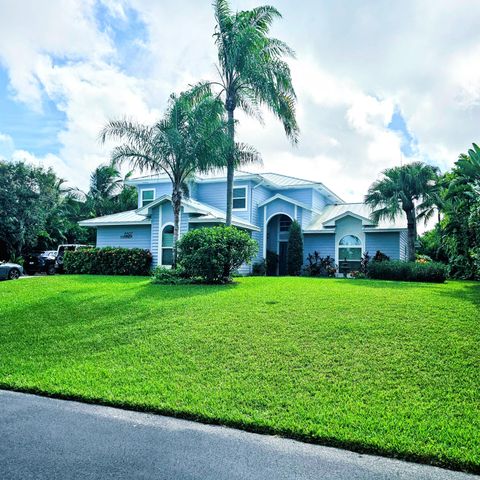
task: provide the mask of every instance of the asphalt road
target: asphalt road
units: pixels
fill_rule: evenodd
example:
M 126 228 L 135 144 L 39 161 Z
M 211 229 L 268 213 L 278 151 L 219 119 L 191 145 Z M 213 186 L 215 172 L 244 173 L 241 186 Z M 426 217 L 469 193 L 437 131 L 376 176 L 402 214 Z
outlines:
M 0 391 L 0 476 L 1 480 L 20 479 L 83 479 L 171 479 L 232 480 L 241 479 L 256 480 L 280 479 L 363 480 L 398 479 L 465 480 L 479 477 L 432 467 L 373 456 L 362 455 L 338 449 L 312 445 L 276 437 L 254 434 L 217 426 L 211 426 L 172 418 L 5 391 Z

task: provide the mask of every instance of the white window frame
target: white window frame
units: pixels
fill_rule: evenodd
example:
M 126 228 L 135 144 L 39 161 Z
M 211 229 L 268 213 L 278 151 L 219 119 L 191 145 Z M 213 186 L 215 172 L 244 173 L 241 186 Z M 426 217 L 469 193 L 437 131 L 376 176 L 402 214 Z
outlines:
M 233 191 L 232 192 L 232 210 L 235 211 L 248 211 L 248 204 L 249 198 L 248 185 L 238 185 L 233 187 L 233 190 L 240 189 L 244 189 L 245 193 L 245 207 L 243 208 L 233 208 L 233 201 L 236 197 L 233 197 Z M 244 197 L 237 197 L 237 199 L 242 198 Z
M 142 203 L 144 202 L 143 197 L 143 193 L 146 192 L 153 192 L 153 198 L 151 202 L 148 202 L 151 203 L 154 201 L 155 201 L 156 196 L 155 189 L 151 188 L 147 188 L 149 189 L 141 189 L 140 191 L 140 195 L 139 199 L 140 207 L 138 208 L 143 208 L 145 205 Z
M 348 262 L 357 262 L 361 261 L 363 254 L 364 250 L 363 249 L 363 243 L 361 239 L 357 234 L 352 233 L 350 234 L 346 234 L 344 235 L 338 240 L 336 252 L 337 256 L 337 263 L 340 264 L 340 262 L 346 261 L 342 258 L 340 258 L 339 253 L 340 248 L 356 248 L 360 249 L 360 259 L 358 260 L 346 260 Z M 357 237 L 358 241 L 359 239 L 360 245 L 349 246 L 341 245 L 340 244 L 340 243 L 343 239 L 344 238 L 350 236 Z
M 164 248 L 167 249 L 167 248 L 172 250 L 172 255 L 173 253 L 173 246 L 171 247 L 164 247 L 163 244 L 163 233 L 164 229 L 168 226 L 172 226 L 174 229 L 174 223 L 170 222 L 163 224 L 160 231 L 160 240 L 159 245 L 160 243 L 159 260 L 159 265 L 169 268 L 173 266 L 169 264 L 164 265 L 163 262 L 163 252 Z

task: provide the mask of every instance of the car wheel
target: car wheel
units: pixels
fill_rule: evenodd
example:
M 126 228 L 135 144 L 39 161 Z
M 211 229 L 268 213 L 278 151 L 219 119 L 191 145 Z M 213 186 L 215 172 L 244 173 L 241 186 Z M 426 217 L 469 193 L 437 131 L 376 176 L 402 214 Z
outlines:
M 55 266 L 53 265 L 51 265 L 47 267 L 47 275 L 54 275 L 55 273 Z
M 15 280 L 19 278 L 20 276 L 20 272 L 17 268 L 13 268 L 9 271 L 8 275 L 8 279 L 11 280 Z

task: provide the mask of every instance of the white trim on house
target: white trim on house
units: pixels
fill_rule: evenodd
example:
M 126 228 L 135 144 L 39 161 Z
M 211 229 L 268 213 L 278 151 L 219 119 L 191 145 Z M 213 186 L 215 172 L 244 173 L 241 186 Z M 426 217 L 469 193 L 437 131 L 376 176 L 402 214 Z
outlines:
M 408 230 L 407 228 L 365 228 L 365 226 L 362 230 L 363 232 L 368 233 L 382 232 L 384 233 L 388 232 L 397 233 L 405 231 L 409 231 Z
M 258 205 L 258 207 L 263 207 L 276 200 L 282 200 L 295 206 L 295 207 L 299 207 L 313 212 L 318 214 L 319 212 L 313 209 L 307 205 L 292 198 L 281 194 L 275 194 L 275 195 L 267 199 Z
M 266 259 L 266 248 L 267 240 L 266 221 L 267 207 L 265 206 L 263 206 L 263 240 L 263 259 Z
M 147 225 L 147 226 L 151 225 L 151 219 L 145 216 L 137 214 L 137 210 L 130 210 L 132 211 L 127 211 L 95 218 L 91 219 L 88 219 L 78 222 L 81 226 L 93 227 L 114 226 Z
M 163 229 L 163 210 L 162 205 L 160 205 L 158 211 L 159 209 L 159 218 L 158 245 L 158 260 L 156 264 L 161 265 L 162 244 L 162 238 L 161 234 Z
M 171 265 L 163 265 L 163 249 L 166 248 L 171 248 L 173 253 L 173 247 L 163 247 L 163 233 L 164 229 L 168 226 L 172 226 L 174 229 L 174 223 L 172 222 L 168 222 L 160 226 L 159 237 L 160 241 L 159 242 L 159 258 L 158 265 L 166 267 L 171 267 Z
M 232 211 L 239 212 L 244 211 L 248 211 L 249 209 L 249 186 L 247 185 L 234 185 L 232 191 Z M 245 193 L 245 198 L 244 196 L 245 202 L 245 207 L 243 208 L 234 208 L 233 205 L 233 200 L 234 202 L 235 198 L 233 195 L 233 190 L 235 190 L 236 189 L 244 189 Z M 242 198 L 243 200 L 243 197 L 237 197 L 237 199 Z
M 267 228 L 268 224 L 272 218 L 278 215 L 284 215 L 289 217 L 292 221 L 293 222 L 294 220 L 290 214 L 282 212 L 277 212 L 273 214 L 265 221 L 266 215 L 266 206 L 264 206 L 264 227 L 263 225 L 264 231 L 264 258 L 266 258 L 267 240 Z M 277 249 L 278 251 L 278 247 L 277 245 Z
M 360 250 L 360 259 L 361 259 L 364 252 L 364 242 L 362 242 L 361 238 L 355 233 L 351 233 L 349 234 L 345 234 L 340 238 L 336 242 L 336 248 L 335 252 L 336 256 L 335 261 L 339 266 L 341 260 L 339 257 L 339 248 L 359 248 Z M 349 247 L 347 246 L 340 246 L 340 243 L 342 239 L 348 236 L 351 236 L 356 237 L 359 241 L 360 242 L 360 246 L 357 245 Z M 354 260 L 357 261 L 361 261 L 359 260 Z
M 145 189 L 140 189 L 139 202 L 140 206 L 138 207 L 141 208 L 145 207 L 151 203 L 152 203 L 155 201 L 156 197 L 156 192 L 155 188 L 143 188 Z M 153 198 L 147 205 L 143 205 L 143 193 L 145 192 L 153 192 Z
M 366 217 L 357 214 L 350 211 L 347 211 L 328 220 L 329 221 L 323 222 L 323 225 L 328 226 L 334 226 L 336 221 L 337 221 L 345 217 L 350 216 L 362 221 L 362 225 L 375 225 L 375 223 L 370 219 Z

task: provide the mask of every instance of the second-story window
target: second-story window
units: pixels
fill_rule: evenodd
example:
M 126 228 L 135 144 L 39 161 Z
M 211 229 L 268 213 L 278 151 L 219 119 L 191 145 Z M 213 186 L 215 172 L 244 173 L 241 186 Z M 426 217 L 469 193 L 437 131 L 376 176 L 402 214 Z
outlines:
M 233 209 L 236 210 L 246 210 L 247 208 L 247 188 L 246 186 L 244 187 L 237 187 L 233 188 Z
M 141 191 L 141 207 L 143 207 L 154 201 L 155 197 L 155 190 L 153 189 L 146 189 Z

